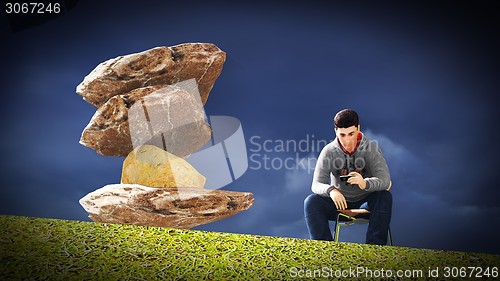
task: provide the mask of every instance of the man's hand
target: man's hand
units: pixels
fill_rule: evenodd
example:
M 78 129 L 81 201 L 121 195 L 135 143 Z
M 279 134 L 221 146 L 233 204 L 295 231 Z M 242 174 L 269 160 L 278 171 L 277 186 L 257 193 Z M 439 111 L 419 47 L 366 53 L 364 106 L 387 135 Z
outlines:
M 334 189 L 331 190 L 329 195 L 335 204 L 337 210 L 343 210 L 347 208 L 347 204 L 345 198 L 342 193 L 338 190 L 334 188 Z
M 352 184 L 356 184 L 358 185 L 360 189 L 364 190 L 366 187 L 366 182 L 362 176 L 362 175 L 356 172 L 352 172 L 347 175 L 351 176 L 352 177 L 347 180 L 347 183 Z

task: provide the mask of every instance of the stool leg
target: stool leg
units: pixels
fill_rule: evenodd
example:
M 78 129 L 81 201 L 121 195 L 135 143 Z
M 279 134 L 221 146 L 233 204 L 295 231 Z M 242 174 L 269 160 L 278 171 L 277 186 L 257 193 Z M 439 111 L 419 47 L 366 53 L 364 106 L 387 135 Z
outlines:
M 338 242 L 339 235 L 340 229 L 339 217 L 340 214 L 337 214 L 336 222 L 335 226 L 335 230 L 334 241 L 337 242 Z

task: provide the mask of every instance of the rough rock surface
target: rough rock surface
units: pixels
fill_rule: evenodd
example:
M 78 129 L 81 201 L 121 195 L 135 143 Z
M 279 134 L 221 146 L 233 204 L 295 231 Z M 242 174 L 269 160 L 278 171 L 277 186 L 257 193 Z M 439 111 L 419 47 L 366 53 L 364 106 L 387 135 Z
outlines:
M 169 47 L 158 47 L 138 53 L 122 56 L 100 63 L 77 87 L 77 93 L 83 97 L 87 102 L 99 107 L 114 96 L 124 94 L 138 88 L 158 85 L 163 86 L 169 85 L 194 78 L 198 84 L 201 100 L 204 105 L 215 81 L 219 76 L 226 58 L 226 54 L 213 44 L 207 43 L 187 43 Z
M 106 186 L 86 195 L 79 202 L 89 214 L 90 219 L 98 222 L 130 224 L 148 226 L 154 226 L 180 228 L 191 228 L 195 226 L 212 222 L 231 216 L 249 208 L 254 203 L 253 193 L 218 190 L 211 190 L 187 187 L 183 188 L 156 188 L 130 184 L 114 184 Z
M 154 144 L 180 157 L 187 157 L 208 142 L 211 136 L 211 129 L 205 118 L 203 106 L 193 94 L 181 88 L 174 86 L 152 86 L 133 90 L 125 95 L 114 96 L 98 109 L 83 132 L 80 140 L 81 144 L 95 150 L 100 154 L 107 156 L 127 156 L 134 148 L 144 144 Z
M 123 164 L 121 184 L 138 184 L 151 187 L 194 187 L 203 188 L 207 179 L 202 175 L 192 166 L 185 160 L 152 145 L 143 145 L 133 150 L 126 158 Z

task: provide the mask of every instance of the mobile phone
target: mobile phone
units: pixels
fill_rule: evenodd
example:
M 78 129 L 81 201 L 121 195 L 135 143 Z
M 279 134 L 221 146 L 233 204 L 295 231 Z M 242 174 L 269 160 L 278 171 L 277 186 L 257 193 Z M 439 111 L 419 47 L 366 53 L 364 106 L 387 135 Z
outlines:
M 340 176 L 340 181 L 345 182 L 351 177 L 353 176 L 347 175 L 343 175 L 345 176 Z

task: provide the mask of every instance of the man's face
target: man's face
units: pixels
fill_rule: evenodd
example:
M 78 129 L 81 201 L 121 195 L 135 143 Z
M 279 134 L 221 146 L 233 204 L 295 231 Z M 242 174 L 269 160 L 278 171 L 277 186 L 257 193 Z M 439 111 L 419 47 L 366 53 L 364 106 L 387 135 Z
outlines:
M 352 126 L 347 128 L 336 128 L 335 131 L 337 137 L 342 145 L 348 152 L 352 152 L 356 148 L 357 140 L 357 136 L 359 132 L 360 128 L 359 124 L 356 128 L 356 126 Z

